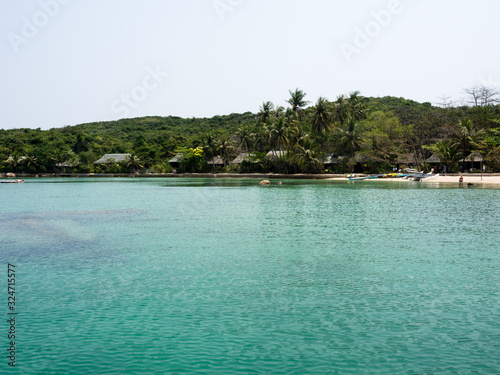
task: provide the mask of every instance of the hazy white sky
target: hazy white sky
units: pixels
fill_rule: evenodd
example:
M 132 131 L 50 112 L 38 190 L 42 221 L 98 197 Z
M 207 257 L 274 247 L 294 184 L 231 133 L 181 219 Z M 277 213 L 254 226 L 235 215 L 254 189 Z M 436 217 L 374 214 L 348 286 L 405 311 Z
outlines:
M 0 0 L 3 9 L 0 15 L 0 97 L 1 105 L 0 128 L 28 127 L 45 129 L 89 122 L 150 115 L 192 117 L 205 117 L 250 111 L 257 112 L 262 102 L 269 100 L 285 106 L 289 91 L 298 87 L 307 93 L 306 99 L 315 102 L 320 95 L 333 100 L 340 94 L 358 90 L 365 96 L 399 96 L 423 102 L 439 102 L 438 96 L 448 95 L 457 101 L 462 98 L 463 89 L 480 83 L 500 87 L 500 1 L 493 0 L 153 0 Z

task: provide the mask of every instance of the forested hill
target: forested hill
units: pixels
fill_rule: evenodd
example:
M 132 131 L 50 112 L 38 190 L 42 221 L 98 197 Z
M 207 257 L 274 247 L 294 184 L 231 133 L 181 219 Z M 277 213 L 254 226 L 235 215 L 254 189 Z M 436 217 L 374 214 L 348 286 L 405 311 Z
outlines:
M 402 154 L 412 153 L 422 159 L 442 146 L 448 147 L 447 163 L 456 165 L 462 154 L 477 149 L 485 154 L 500 146 L 500 106 L 496 104 L 441 107 L 396 97 L 366 98 L 355 92 L 331 102 L 321 97 L 314 103 L 305 100 L 305 93 L 297 89 L 288 100 L 283 100 L 283 105 L 264 102 L 257 113 L 230 114 L 204 118 L 161 117 L 157 116 L 123 119 L 115 121 L 90 123 L 47 130 L 33 129 L 0 130 L 0 172 L 12 171 L 25 172 L 57 172 L 56 165 L 64 163 L 77 166 L 74 170 L 78 172 L 99 172 L 93 162 L 106 153 L 132 153 L 140 162 L 140 168 L 155 171 L 169 171 L 168 159 L 180 151 L 202 147 L 205 162 L 218 153 L 228 159 L 241 151 L 258 151 L 262 154 L 274 149 L 288 151 L 286 171 L 324 170 L 318 161 L 327 153 L 346 156 L 345 161 L 361 153 L 374 162 L 377 168 L 388 168 Z M 464 147 L 454 136 L 460 132 L 464 120 L 470 121 L 473 130 L 483 136 Z M 277 166 L 267 165 L 263 169 L 272 170 Z M 197 169 L 207 168 L 206 162 L 204 167 L 200 164 Z M 301 168 L 298 160 L 303 157 Z
M 147 138 L 150 135 L 156 138 L 161 134 L 170 134 L 190 139 L 204 133 L 211 132 L 234 132 L 238 127 L 255 123 L 256 115 L 249 112 L 242 114 L 233 114 L 221 116 L 215 116 L 211 118 L 185 118 L 170 116 L 166 117 L 152 116 L 137 118 L 130 118 L 107 122 L 88 123 L 64 128 L 64 130 L 82 132 L 87 134 L 113 136 L 126 142 L 132 140 L 141 135 Z
M 97 137 L 98 142 L 107 145 L 107 152 L 124 152 L 138 139 L 146 139 L 156 143 L 172 136 L 176 139 L 181 141 L 184 146 L 188 146 L 202 135 L 209 132 L 234 134 L 241 126 L 252 126 L 256 124 L 258 115 L 250 112 L 241 114 L 219 115 L 209 118 L 184 118 L 173 116 L 164 117 L 154 116 L 121 119 L 115 121 L 87 123 L 42 131 L 38 129 L 22 129 L 0 130 L 0 152 L 7 148 L 12 152 L 18 151 L 24 152 L 36 145 L 46 141 L 50 144 L 55 143 L 56 147 L 61 146 L 61 142 L 73 148 L 74 143 L 84 143 Z M 363 98 L 367 109 L 367 113 L 378 111 L 397 114 L 402 121 L 407 123 L 426 114 L 439 109 L 428 103 L 423 104 L 410 100 L 392 97 L 385 97 L 381 98 Z M 312 113 L 312 106 L 304 111 Z

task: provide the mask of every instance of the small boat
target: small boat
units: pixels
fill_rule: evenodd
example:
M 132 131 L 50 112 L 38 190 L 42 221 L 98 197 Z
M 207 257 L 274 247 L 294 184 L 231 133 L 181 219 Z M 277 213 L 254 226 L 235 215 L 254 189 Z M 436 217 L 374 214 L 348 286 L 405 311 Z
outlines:
M 420 181 L 426 179 L 427 179 L 438 176 L 438 174 L 427 173 L 419 172 L 421 173 L 416 173 L 407 175 L 405 178 L 415 181 Z
M 381 178 L 381 176 L 379 175 L 375 176 L 368 176 L 358 177 L 354 177 L 354 176 L 349 178 L 349 180 L 365 180 Z
M 16 179 L 18 180 L 6 180 L 0 181 L 0 183 L 24 183 L 24 180 L 20 179 Z

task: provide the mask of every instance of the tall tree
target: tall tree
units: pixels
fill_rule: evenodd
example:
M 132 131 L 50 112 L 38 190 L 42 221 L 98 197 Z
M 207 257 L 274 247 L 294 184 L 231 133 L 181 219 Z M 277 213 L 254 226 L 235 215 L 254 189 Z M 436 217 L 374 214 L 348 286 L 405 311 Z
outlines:
M 282 106 L 277 106 L 274 108 L 273 115 L 276 118 L 278 118 L 285 114 L 285 108 Z
M 322 134 L 328 130 L 330 126 L 330 121 L 331 117 L 328 111 L 327 104 L 328 104 L 327 99 L 323 97 L 319 97 L 314 109 L 314 112 L 312 120 L 312 130 L 317 133 Z
M 251 131 L 249 127 L 245 126 L 239 128 L 236 134 L 239 140 L 238 145 L 238 146 L 243 148 L 244 150 L 248 151 L 252 148 L 253 142 L 252 132 Z
M 137 155 L 131 154 L 126 163 L 126 168 L 127 168 L 129 172 L 134 173 L 132 172 L 137 172 L 144 168 L 144 166 Z
M 284 116 L 276 119 L 272 125 L 269 130 L 269 134 L 272 146 L 277 147 L 280 151 L 284 151 L 288 143 L 288 129 L 285 123 Z
M 334 104 L 334 118 L 337 124 L 337 127 L 340 129 L 346 122 L 349 117 L 349 108 L 348 103 L 344 95 L 339 95 L 337 99 Z
M 211 133 L 206 133 L 206 134 L 202 136 L 202 143 L 203 155 L 204 153 L 206 159 L 208 160 L 212 160 L 216 155 L 217 157 L 218 145 L 215 136 Z M 213 164 L 213 170 L 215 173 L 215 164 Z
M 299 166 L 302 172 L 309 173 L 315 173 L 313 172 L 319 173 L 321 169 L 320 168 L 321 164 L 316 156 L 316 152 L 313 150 L 299 145 L 296 149 L 297 151 L 295 155 L 295 160 Z
M 440 159 L 442 164 L 448 166 L 449 170 L 455 170 L 457 167 L 457 163 L 460 158 L 459 149 L 449 140 L 441 140 L 435 144 L 431 149 L 438 155 Z
M 305 141 L 310 139 L 309 136 L 303 128 L 298 126 L 294 126 L 289 128 L 288 137 L 289 144 L 291 147 L 304 146 Z
M 453 129 L 451 146 L 459 148 L 462 158 L 462 168 L 465 169 L 465 159 L 472 150 L 479 149 L 483 139 L 484 135 L 484 130 L 480 129 L 481 130 L 476 129 L 473 125 L 473 123 L 470 119 L 466 118 L 460 121 L 457 127 Z
M 263 102 L 263 103 L 259 109 L 258 118 L 258 122 L 262 124 L 266 124 L 269 122 L 272 112 L 274 109 L 274 104 L 270 101 L 266 101 L 268 102 Z
M 341 130 L 340 147 L 340 154 L 344 154 L 350 156 L 354 156 L 355 152 L 359 150 L 361 138 L 359 129 L 356 122 L 353 118 L 349 118 L 345 127 Z
M 234 156 L 235 152 L 235 149 L 232 143 L 231 138 L 230 136 L 226 134 L 221 134 L 223 135 L 220 135 L 217 141 L 217 148 L 218 152 L 222 159 L 225 167 L 230 160 Z
M 485 106 L 492 105 L 500 103 L 500 92 L 497 88 L 491 87 L 484 85 L 477 85 L 470 88 L 463 89 L 468 96 L 467 103 L 472 106 Z
M 353 118 L 355 120 L 360 120 L 364 118 L 365 114 L 366 108 L 362 101 L 362 99 L 360 96 L 360 92 L 358 91 L 354 91 L 349 94 L 349 98 L 347 99 L 348 113 L 349 117 Z
M 289 98 L 288 102 L 291 106 L 293 111 L 299 116 L 299 120 L 303 119 L 302 118 L 302 111 L 303 109 L 309 102 L 305 100 L 304 99 L 306 95 L 303 91 L 297 88 L 296 90 L 292 92 L 293 91 L 289 90 L 290 96 L 290 100 Z

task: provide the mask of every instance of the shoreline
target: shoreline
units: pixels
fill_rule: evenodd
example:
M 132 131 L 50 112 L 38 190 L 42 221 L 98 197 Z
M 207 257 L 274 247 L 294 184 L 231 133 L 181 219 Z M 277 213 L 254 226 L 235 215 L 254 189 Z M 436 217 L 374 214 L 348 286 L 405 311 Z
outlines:
M 447 174 L 446 176 L 438 176 L 427 181 L 422 181 L 427 184 L 459 184 L 459 177 L 463 175 L 463 185 L 471 184 L 476 185 L 500 185 L 500 174 L 483 174 L 483 176 L 475 174 L 455 174 L 451 175 Z
M 459 179 L 461 175 L 463 177 L 463 181 L 462 186 L 467 186 L 468 184 L 477 185 L 500 185 L 500 173 L 482 174 L 484 175 L 465 173 L 461 174 L 455 173 L 447 173 L 446 175 L 442 175 L 434 176 L 428 179 L 424 179 L 420 181 L 411 181 L 406 179 L 400 178 L 381 178 L 370 180 L 368 181 L 380 181 L 405 182 L 411 182 L 437 185 L 438 184 L 455 185 L 459 185 Z M 348 180 L 347 178 L 344 179 Z
M 0 178 L 6 179 L 19 178 L 100 178 L 181 178 L 235 178 L 290 179 L 313 179 L 317 180 L 340 179 L 347 179 L 345 174 L 288 174 L 266 173 L 153 173 L 145 174 L 123 173 L 104 173 L 100 174 L 86 173 L 76 173 L 72 174 L 68 173 L 37 173 L 33 174 L 17 173 L 13 176 L 7 176 L 4 174 L 0 174 Z
M 119 173 L 97 174 L 88 173 L 70 174 L 66 173 L 52 174 L 31 174 L 19 173 L 14 176 L 8 176 L 2 173 L 0 178 L 4 179 L 15 178 L 116 178 L 214 178 L 233 178 L 278 179 L 289 180 L 300 179 L 342 181 L 349 181 L 345 174 L 287 174 L 265 173 L 170 173 L 148 174 L 127 174 Z M 426 182 L 425 178 L 422 182 L 426 184 L 459 184 L 458 180 L 461 175 L 464 179 L 463 184 L 496 184 L 500 185 L 500 173 L 478 174 L 465 173 L 461 174 L 457 173 L 448 173 L 445 175 L 441 175 L 433 177 Z M 368 181 L 381 181 L 414 182 L 400 178 L 381 178 Z M 365 174 L 356 174 L 357 177 L 368 176 Z

